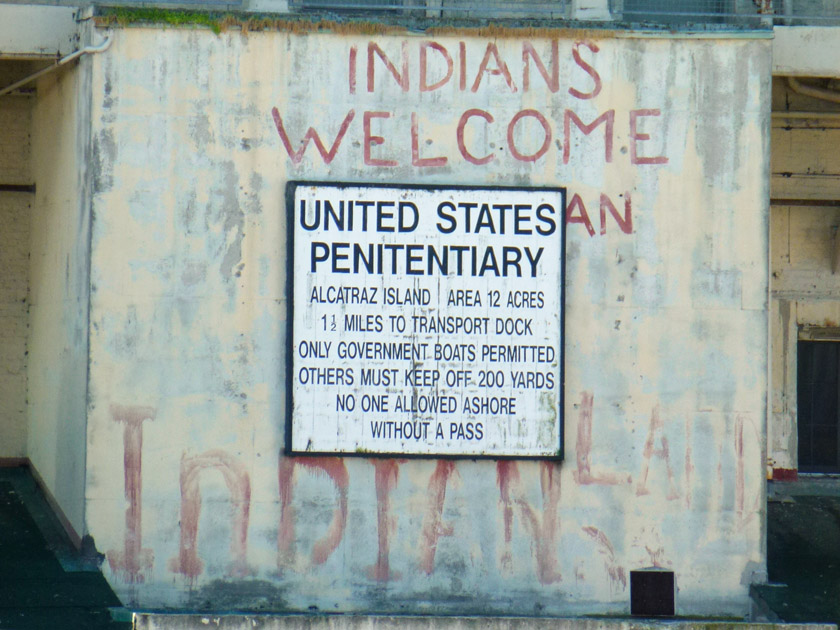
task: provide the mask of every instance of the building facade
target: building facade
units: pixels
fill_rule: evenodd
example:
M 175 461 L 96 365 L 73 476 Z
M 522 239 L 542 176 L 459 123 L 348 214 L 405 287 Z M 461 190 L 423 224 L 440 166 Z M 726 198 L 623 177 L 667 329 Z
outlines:
M 676 615 L 747 617 L 750 584 L 766 581 L 765 479 L 791 478 L 800 467 L 806 440 L 820 471 L 831 432 L 797 416 L 798 359 L 825 351 L 798 341 L 834 339 L 834 191 L 831 58 L 805 55 L 803 47 L 835 28 L 773 26 L 773 16 L 733 4 L 731 24 L 672 28 L 679 15 L 659 15 L 667 29 L 635 23 L 626 4 L 564 7 L 534 23 L 453 21 L 443 7 L 335 18 L 282 6 L 272 17 L 51 7 L 3 6 L 12 15 L 46 11 L 61 23 L 4 54 L 5 85 L 47 67 L 43 55 L 79 56 L 0 97 L 0 115 L 9 120 L 0 206 L 13 229 L 4 230 L 4 393 L 4 457 L 29 460 L 73 533 L 93 537 L 109 582 L 127 605 L 142 608 L 423 614 L 624 615 L 631 613 L 631 572 L 652 570 L 674 578 Z M 441 290 L 425 312 L 411 299 L 429 286 L 392 260 L 372 274 L 381 298 L 337 300 L 312 291 L 317 256 L 298 252 L 308 216 L 288 192 L 314 183 L 396 191 L 407 200 L 411 191 L 481 191 L 491 203 L 453 206 L 451 247 L 505 247 L 503 265 L 473 262 L 460 295 Z M 358 410 L 358 426 L 428 422 L 439 439 L 400 432 L 379 452 L 342 437 L 335 448 L 292 448 L 303 390 L 321 400 L 409 400 L 408 407 Z M 454 357 L 401 357 L 396 364 L 339 353 L 341 341 L 383 345 L 402 339 L 383 317 L 414 317 L 414 337 L 461 349 Z M 364 285 L 365 270 L 345 270 L 340 249 L 364 230 L 351 222 L 338 229 L 321 287 L 338 295 Z M 538 278 L 513 251 L 520 237 L 564 224 L 563 238 L 538 250 L 563 274 Z M 538 420 L 535 409 L 547 410 L 550 452 L 504 449 Z M 490 322 L 484 331 L 417 329 L 417 313 Z M 542 199 L 556 193 L 556 209 L 503 215 L 506 194 Z M 488 405 L 472 407 L 464 381 L 445 383 L 449 373 L 486 379 Z M 339 314 L 336 337 L 299 335 L 322 313 Z M 411 220 L 378 213 L 379 232 L 411 232 Z M 446 394 L 454 408 L 420 412 L 416 401 Z M 361 371 L 394 366 L 393 381 L 362 380 Z M 549 348 L 543 355 L 492 355 L 493 348 Z M 316 412 L 308 422 L 323 436 L 329 413 Z M 494 312 L 493 290 L 505 303 Z

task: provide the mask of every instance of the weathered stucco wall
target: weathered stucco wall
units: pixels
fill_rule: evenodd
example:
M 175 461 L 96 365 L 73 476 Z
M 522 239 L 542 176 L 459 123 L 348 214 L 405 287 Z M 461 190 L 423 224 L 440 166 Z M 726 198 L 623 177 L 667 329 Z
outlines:
M 0 191 L 0 267 L 3 271 L 0 277 L 0 457 L 24 457 L 26 453 L 26 350 L 28 335 L 28 274 L 31 192 L 7 191 Z M 26 186 L 32 184 L 30 162 L 30 142 L 32 101 L 30 97 L 8 96 L 0 99 L 0 162 L 0 184 Z M 31 71 L 29 63 L 0 61 L 0 85 L 10 84 Z
M 91 251 L 90 390 L 86 503 L 88 529 L 107 556 L 106 574 L 121 597 L 135 605 L 338 611 L 552 614 L 629 613 L 629 570 L 657 565 L 676 571 L 678 614 L 746 614 L 749 583 L 763 575 L 763 477 L 767 374 L 767 152 L 770 51 L 767 41 L 603 37 L 581 41 L 558 30 L 556 39 L 464 35 L 212 34 L 201 29 L 116 29 L 111 51 L 94 59 L 93 139 L 96 168 Z M 565 462 L 296 458 L 282 457 L 286 403 L 286 182 L 291 179 L 402 183 L 567 186 Z
M 90 196 L 87 187 L 90 139 L 89 105 L 91 96 L 89 59 L 82 59 L 76 68 L 51 73 L 38 81 L 36 102 L 33 112 L 32 150 L 33 173 L 37 188 L 32 211 L 30 269 L 30 334 L 28 363 L 28 456 L 77 534 L 82 535 L 85 529 L 84 513 L 88 343 L 89 231 Z

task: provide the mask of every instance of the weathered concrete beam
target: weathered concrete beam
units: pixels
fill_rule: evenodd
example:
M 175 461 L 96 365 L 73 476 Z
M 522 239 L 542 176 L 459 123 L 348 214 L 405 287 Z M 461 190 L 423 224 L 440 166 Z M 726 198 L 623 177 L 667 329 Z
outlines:
M 776 26 L 773 30 L 774 35 L 773 48 L 773 62 L 772 71 L 774 75 L 796 76 L 833 77 L 838 76 L 840 65 L 840 27 L 814 26 Z

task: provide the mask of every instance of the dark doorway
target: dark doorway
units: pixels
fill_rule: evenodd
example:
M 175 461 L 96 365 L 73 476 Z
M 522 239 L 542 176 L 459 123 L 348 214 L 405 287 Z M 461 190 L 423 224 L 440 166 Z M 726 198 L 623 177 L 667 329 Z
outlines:
M 840 436 L 838 417 L 840 410 L 840 341 L 798 341 L 798 368 L 797 383 L 798 467 L 800 472 L 825 473 L 840 473 L 838 440 Z

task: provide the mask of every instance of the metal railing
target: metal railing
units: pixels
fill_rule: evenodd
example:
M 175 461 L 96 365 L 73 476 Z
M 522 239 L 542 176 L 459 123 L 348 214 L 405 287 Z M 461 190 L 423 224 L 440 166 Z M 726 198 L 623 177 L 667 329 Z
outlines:
M 677 27 L 706 26 L 714 25 L 765 28 L 775 25 L 840 25 L 840 0 L 601 0 L 601 9 L 596 19 L 619 24 Z M 384 0 L 289 0 L 289 7 L 293 10 L 315 9 L 347 12 L 456 18 L 461 17 L 486 18 L 524 18 L 562 20 L 591 20 L 593 13 L 577 12 L 572 0 Z M 596 0 L 585 3 L 589 8 L 600 3 Z
M 76 6 L 96 5 L 103 6 L 182 8 L 217 10 L 222 9 L 281 13 L 313 11 L 352 15 L 391 16 L 398 18 L 449 19 L 526 19 L 538 21 L 599 21 L 605 26 L 688 28 L 738 27 L 743 28 L 768 28 L 774 25 L 840 25 L 840 0 L 0 0 L 0 3 L 23 4 L 53 4 Z
M 629 22 L 651 22 L 671 24 L 688 23 L 721 23 L 740 24 L 759 21 L 780 25 L 795 25 L 810 24 L 815 25 L 840 24 L 840 3 L 836 0 L 610 0 L 610 10 L 613 20 Z
M 293 10 L 312 10 L 345 11 L 363 15 L 383 15 L 406 16 L 421 18 L 471 18 L 475 19 L 488 18 L 498 18 L 550 20 L 571 20 L 570 4 L 568 0 L 485 0 L 479 3 L 474 0 L 289 0 L 289 7 Z

